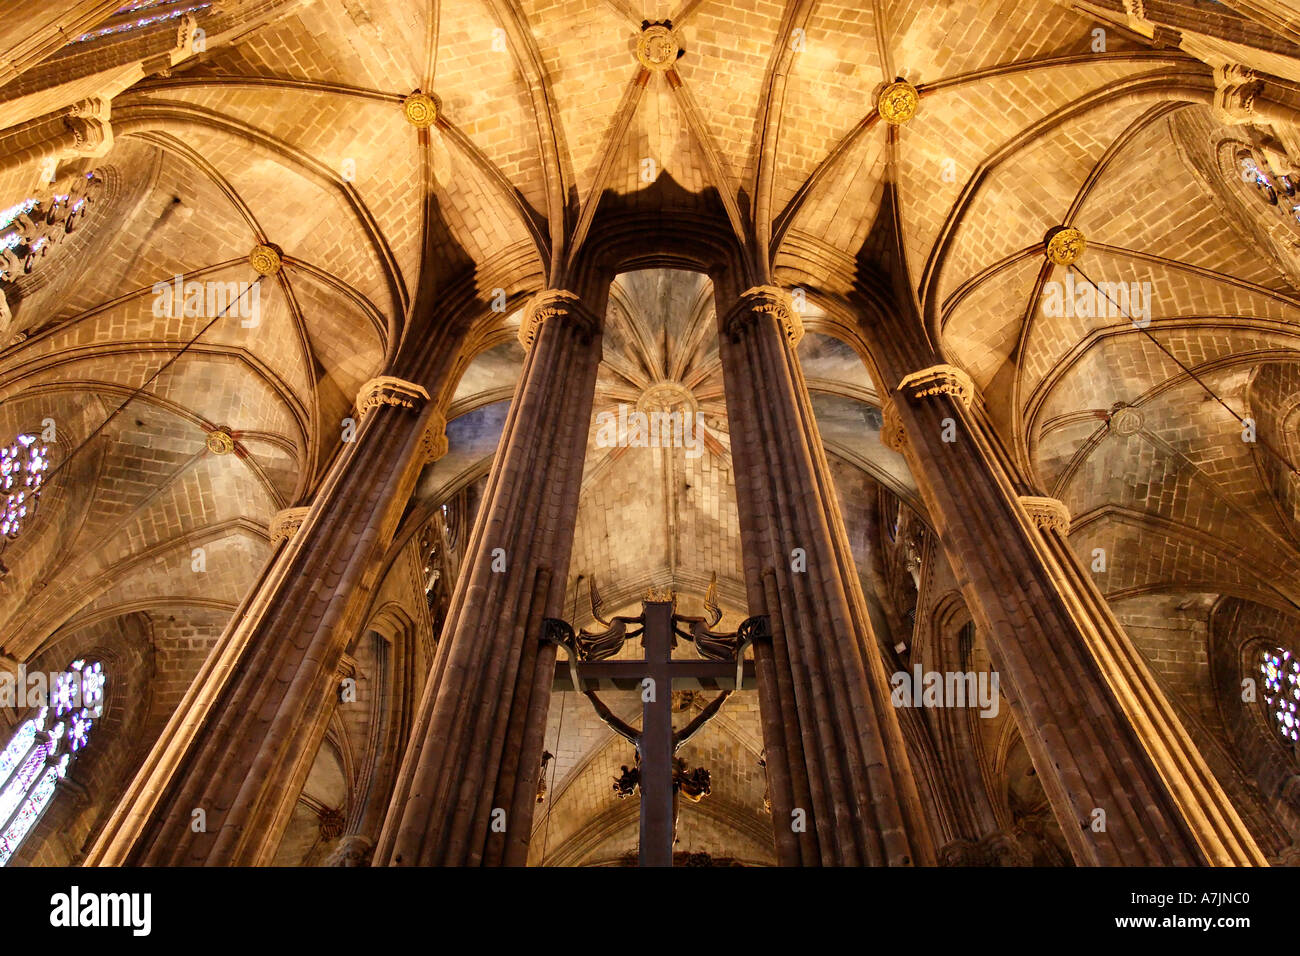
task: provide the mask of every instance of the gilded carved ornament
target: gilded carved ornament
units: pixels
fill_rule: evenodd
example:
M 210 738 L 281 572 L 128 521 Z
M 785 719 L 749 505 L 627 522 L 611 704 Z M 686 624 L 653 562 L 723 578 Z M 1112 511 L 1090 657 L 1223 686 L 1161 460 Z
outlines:
M 429 94 L 416 90 L 403 99 L 403 113 L 407 122 L 418 129 L 427 129 L 436 123 L 441 111 L 441 99 L 434 94 Z
M 877 111 L 886 122 L 892 125 L 902 125 L 914 116 L 919 105 L 919 94 L 915 86 L 900 78 L 894 82 L 887 84 L 878 96 Z
M 647 590 L 644 600 L 647 603 L 672 603 L 675 607 L 676 599 L 676 591 L 669 587 L 652 587 Z
M 207 450 L 215 455 L 225 455 L 231 453 L 235 447 L 235 442 L 230 430 L 221 426 L 208 432 L 205 441 Z
M 258 244 L 253 247 L 249 255 L 249 264 L 259 276 L 271 276 L 277 274 L 282 265 L 282 258 L 280 250 L 272 244 Z
M 1079 229 L 1071 227 L 1059 227 L 1050 232 L 1045 243 L 1045 255 L 1055 265 L 1065 267 L 1071 265 L 1080 258 L 1086 247 L 1086 238 Z
M 645 25 L 637 39 L 635 54 L 637 60 L 645 69 L 657 72 L 665 72 L 673 68 L 681 49 L 677 37 L 669 26 L 662 24 Z

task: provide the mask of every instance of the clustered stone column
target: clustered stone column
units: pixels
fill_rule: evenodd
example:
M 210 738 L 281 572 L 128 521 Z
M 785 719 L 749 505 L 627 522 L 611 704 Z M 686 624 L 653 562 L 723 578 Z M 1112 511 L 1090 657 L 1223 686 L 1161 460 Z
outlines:
M 520 340 L 528 352 L 451 603 L 436 657 L 374 858 L 377 865 L 519 865 L 525 863 L 555 661 L 555 647 L 539 643 L 542 619 L 561 615 L 601 347 L 598 316 L 570 292 L 548 291 L 533 299 L 521 325 Z
M 422 386 L 389 376 L 368 381 L 358 396 L 360 427 L 323 484 L 309 510 L 291 509 L 278 515 L 271 533 L 277 550 L 257 586 L 239 609 L 89 854 L 89 865 L 269 865 L 334 709 L 338 687 L 336 671 L 347 644 L 359 625 L 365 602 L 421 469 L 444 446 L 443 422 Z
M 903 865 L 932 862 L 930 843 L 896 713 L 891 706 L 886 678 L 804 379 L 794 349 L 803 330 L 785 292 L 767 285 L 746 291 L 720 315 L 720 346 L 731 435 L 750 612 L 770 615 L 773 639 L 754 645 L 777 853 L 783 865 Z
M 878 389 L 885 395 L 882 440 L 904 453 L 977 627 L 981 629 L 1035 769 L 1075 861 L 1080 865 L 1263 865 L 1267 862 L 1094 582 L 1067 546 L 1070 514 L 1061 502 L 1034 494 L 975 407 L 978 397 L 970 376 L 942 359 L 921 315 L 904 252 L 895 182 L 886 178 L 877 220 L 880 234 L 871 241 L 874 263 L 861 266 L 864 283 L 872 285 L 871 320 L 860 327 L 873 357 Z M 1055 264 L 1067 264 L 1082 251 L 1084 240 L 1078 229 L 1054 230 L 1044 251 Z
M 1058 500 L 1020 494 L 971 408 L 976 393 L 968 375 L 950 365 L 938 364 L 892 378 L 896 399 L 886 405 L 887 442 L 904 450 L 976 622 L 982 629 L 1036 769 L 1076 861 L 1081 865 L 1262 864 L 1265 860 L 1094 584 L 1084 573 L 1065 543 L 1070 514 Z M 878 366 L 888 381 L 916 336 L 902 317 L 887 327 L 876 328 Z

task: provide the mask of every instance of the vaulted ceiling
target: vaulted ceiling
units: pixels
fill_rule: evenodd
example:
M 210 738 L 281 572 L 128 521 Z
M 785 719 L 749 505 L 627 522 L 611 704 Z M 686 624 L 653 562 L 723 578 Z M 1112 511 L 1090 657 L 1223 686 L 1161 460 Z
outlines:
M 423 477 L 417 503 L 429 508 L 485 472 L 521 365 L 513 331 L 524 294 L 566 281 L 578 252 L 601 241 L 599 208 L 706 221 L 733 233 L 754 275 L 806 292 L 802 358 L 825 441 L 849 485 L 864 475 L 915 501 L 907 469 L 878 443 L 877 393 L 850 293 L 887 184 L 896 188 L 908 274 L 932 338 L 978 384 L 987 414 L 1028 481 L 1070 506 L 1077 552 L 1109 551 L 1102 587 L 1114 603 L 1145 594 L 1227 593 L 1286 610 L 1300 605 L 1296 420 L 1300 399 L 1295 329 L 1300 315 L 1300 227 L 1238 176 L 1237 152 L 1262 140 L 1219 107 L 1210 43 L 1148 30 L 1118 3 L 1051 0 L 816 0 L 739 4 L 715 0 L 216 1 L 148 5 L 189 15 L 66 45 L 52 42 L 58 18 L 33 20 L 27 36 L 0 35 L 9 82 L 0 87 L 0 122 L 11 160 L 0 160 L 0 207 L 50 195 L 93 168 L 105 186 L 75 237 L 3 287 L 12 313 L 0 346 L 0 426 L 6 434 L 56 420 L 55 462 L 89 440 L 53 483 L 28 531 L 6 551 L 0 601 L 4 652 L 22 659 L 97 622 L 130 613 L 188 621 L 210 641 L 254 581 L 275 511 L 309 501 L 338 447 L 358 386 L 382 370 L 410 333 L 471 284 L 484 293 L 457 382 L 448 383 L 450 453 Z M 615 605 L 649 581 L 699 591 L 716 569 L 734 613 L 743 599 L 712 296 L 703 276 L 659 271 L 623 275 L 611 294 L 596 411 L 642 400 L 650 386 L 674 382 L 704 413 L 712 442 L 699 459 L 590 446 L 573 571 L 608 581 Z M 1152 322 L 1043 314 L 1044 283 L 1066 278 L 1042 257 L 1043 233 L 1060 222 L 1079 226 L 1089 240 L 1080 268 L 1097 282 L 1150 283 Z M 248 250 L 266 241 L 283 249 L 284 269 L 261 284 L 259 322 L 219 321 L 169 364 L 207 319 L 156 316 L 154 284 L 178 276 L 251 283 Z M 51 185 L 28 146 L 62 126 L 68 107 L 103 96 L 112 133 L 93 155 L 67 155 Z M 642 22 L 670 20 L 684 52 L 668 73 L 643 69 L 634 54 Z M 899 75 L 920 88 L 918 115 L 896 128 L 875 113 L 878 88 Z M 438 123 L 420 131 L 403 119 L 402 100 L 417 88 L 439 97 Z M 85 1 L 65 4 L 81 30 L 137 16 Z M 1295 40 L 1276 34 L 1265 60 L 1281 76 L 1298 81 Z M 1240 20 L 1230 6 L 1191 1 L 1163 6 Z M 1255 422 L 1263 442 L 1242 442 L 1241 425 L 1209 392 Z M 217 455 L 204 442 L 219 427 L 235 437 L 235 452 Z M 510 295 L 506 313 L 485 306 L 497 288 Z

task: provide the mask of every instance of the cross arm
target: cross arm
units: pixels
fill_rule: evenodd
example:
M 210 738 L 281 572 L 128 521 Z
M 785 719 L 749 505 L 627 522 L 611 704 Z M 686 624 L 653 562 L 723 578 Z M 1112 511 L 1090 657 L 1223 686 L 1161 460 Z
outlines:
M 646 675 L 645 661 L 605 661 L 593 662 L 560 660 L 556 662 L 553 691 L 622 690 L 640 690 L 642 681 Z M 675 689 L 717 690 L 737 690 L 736 680 L 738 668 L 741 676 L 740 689 L 752 689 L 757 687 L 753 660 L 742 661 L 739 669 L 735 663 L 700 660 L 674 660 L 668 665 Z
M 716 715 L 730 695 L 732 691 L 724 691 L 712 701 L 683 728 L 674 735 L 673 746 L 674 753 L 701 729 L 712 717 Z

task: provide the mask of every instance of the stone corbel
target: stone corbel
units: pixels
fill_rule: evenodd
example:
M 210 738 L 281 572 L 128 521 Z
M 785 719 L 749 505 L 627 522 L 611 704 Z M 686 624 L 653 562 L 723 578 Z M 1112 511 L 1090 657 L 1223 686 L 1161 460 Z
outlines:
M 447 453 L 449 446 L 446 430 L 446 418 L 441 412 L 435 411 L 430 415 L 430 421 L 422 437 L 422 447 L 424 451 L 426 464 L 430 464 L 438 460 Z
M 899 384 L 897 390 L 908 398 L 916 400 L 937 395 L 950 395 L 957 399 L 968 410 L 975 396 L 975 388 L 972 380 L 968 374 L 953 365 L 936 365 L 905 376 Z
M 429 394 L 422 386 L 393 376 L 380 376 L 367 381 L 359 390 L 356 402 L 359 416 L 363 420 L 370 410 L 386 405 L 390 405 L 418 411 L 429 399 Z
M 560 319 L 576 322 L 584 336 L 594 335 L 597 330 L 598 323 L 587 311 L 576 294 L 563 290 L 546 290 L 535 295 L 528 305 L 521 320 L 518 336 L 519 341 L 527 352 L 534 344 L 544 322 L 553 319 Z
M 1056 498 L 1035 496 L 1020 496 L 1020 501 L 1034 524 L 1043 532 L 1056 531 L 1065 537 L 1069 534 L 1071 522 L 1070 512 L 1063 502 Z
M 1123 7 L 1128 26 L 1136 32 L 1150 39 L 1154 36 L 1155 26 L 1147 17 L 1145 7 L 1145 0 L 1123 0 Z
M 309 511 L 309 507 L 303 506 L 285 509 L 278 512 L 272 518 L 269 528 L 270 542 L 273 547 L 280 542 L 290 540 L 302 524 Z
M 176 46 L 173 55 L 173 63 L 177 63 L 197 53 L 206 51 L 206 36 L 198 25 L 198 21 L 194 13 L 190 12 L 182 16 L 178 25 Z
M 1263 84 L 1254 71 L 1240 65 L 1228 63 L 1214 69 L 1215 88 L 1213 111 L 1216 119 L 1227 125 L 1243 125 L 1261 120 L 1256 111 L 1256 100 L 1263 91 Z
M 105 156 L 113 147 L 112 127 L 109 121 L 111 105 L 107 99 L 95 97 L 79 102 L 70 108 L 64 118 L 64 124 L 73 136 L 73 143 L 69 152 L 72 156 L 95 158 Z
M 147 59 L 141 61 L 141 70 L 147 76 L 171 77 L 173 67 L 195 55 L 206 51 L 206 36 L 194 15 L 190 13 L 182 17 L 177 26 L 176 42 L 171 48 Z
M 357 674 L 357 666 L 355 658 L 344 652 L 340 657 L 335 669 L 335 676 L 340 682 L 347 679 L 354 679 Z
M 765 285 L 753 287 L 743 292 L 727 317 L 725 323 L 726 334 L 735 341 L 743 330 L 753 324 L 757 315 L 768 314 L 773 315 L 793 349 L 798 344 L 805 332 L 799 314 L 794 308 L 790 294 L 776 286 Z
M 882 405 L 882 418 L 881 441 L 884 446 L 900 454 L 905 454 L 907 443 L 905 431 L 899 418 L 896 404 L 891 399 L 885 398 Z

